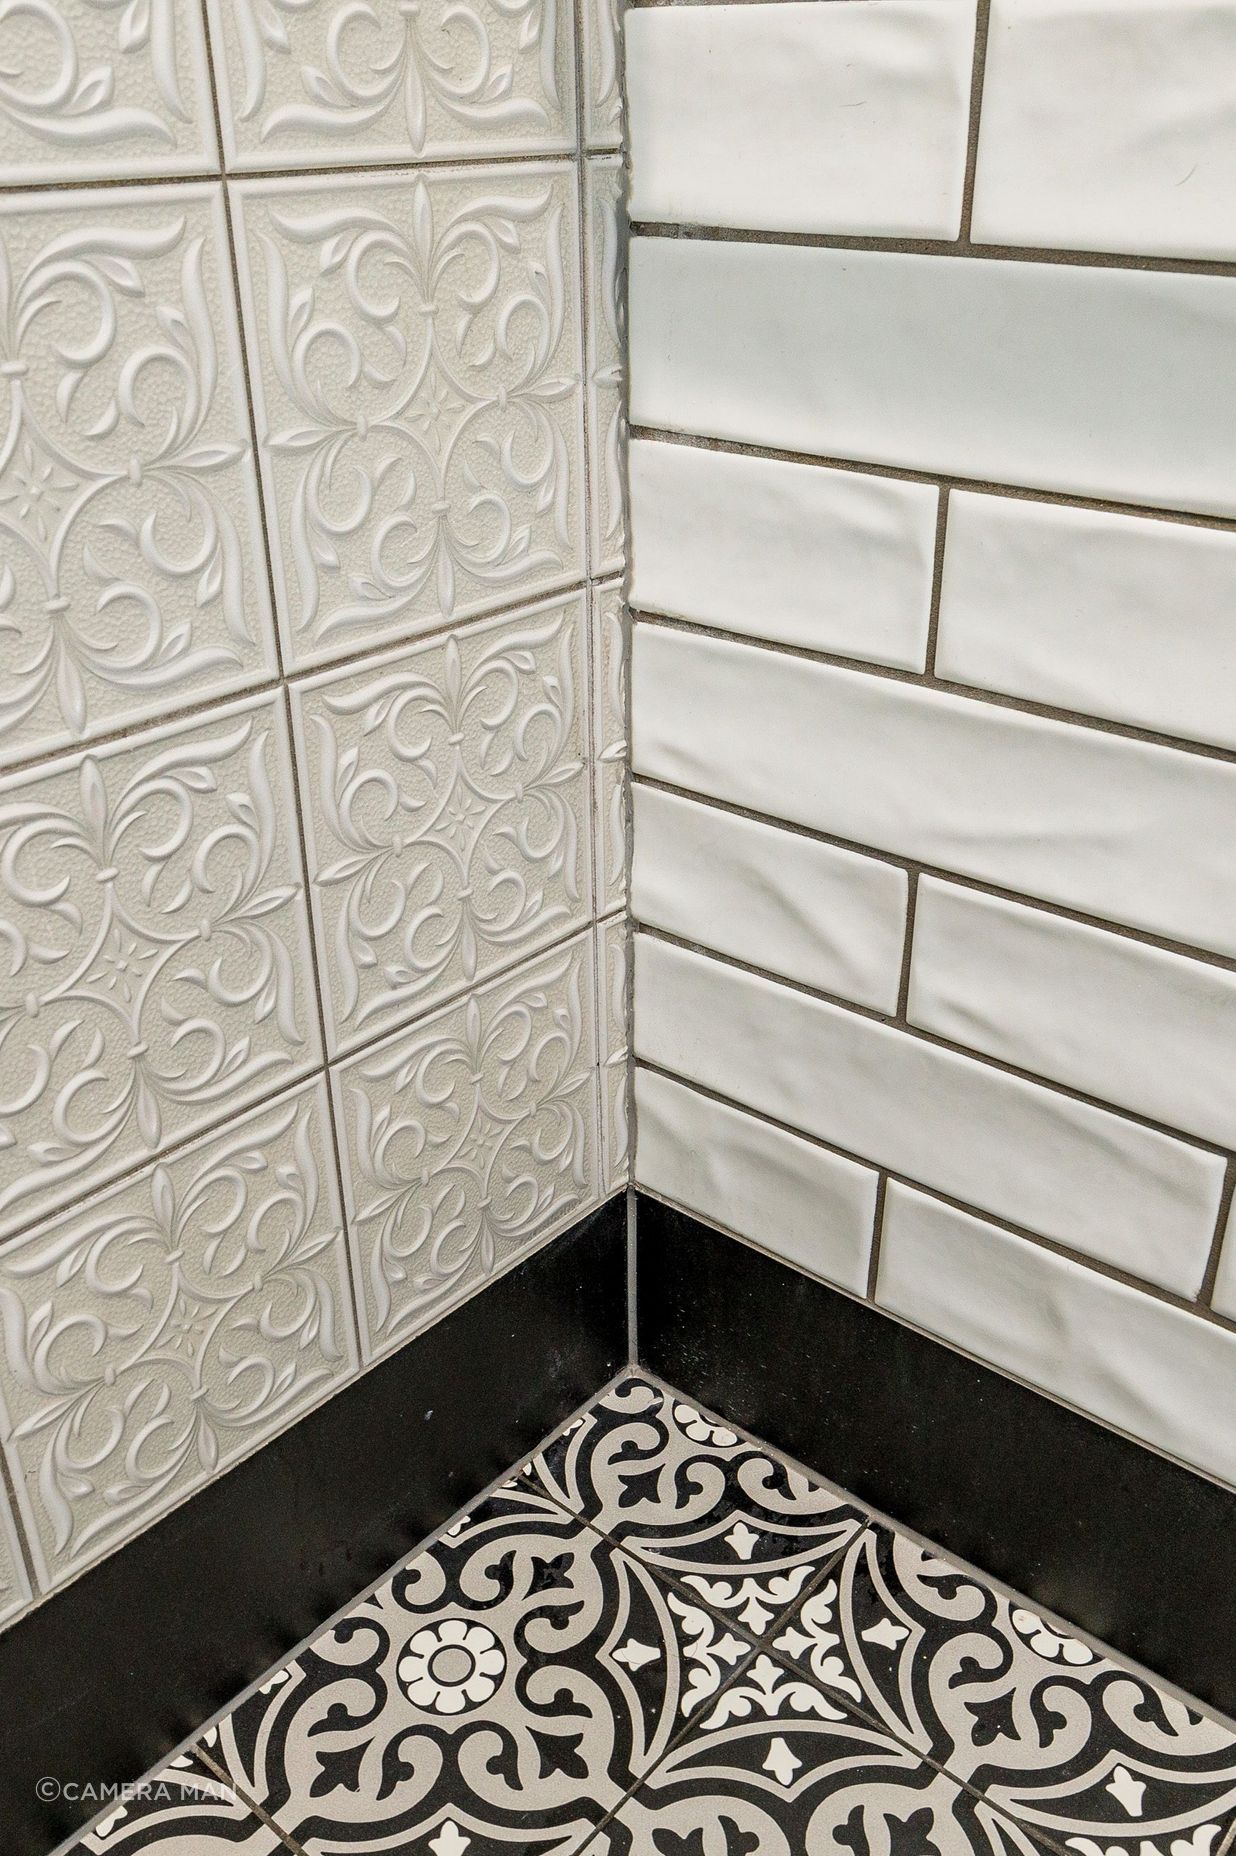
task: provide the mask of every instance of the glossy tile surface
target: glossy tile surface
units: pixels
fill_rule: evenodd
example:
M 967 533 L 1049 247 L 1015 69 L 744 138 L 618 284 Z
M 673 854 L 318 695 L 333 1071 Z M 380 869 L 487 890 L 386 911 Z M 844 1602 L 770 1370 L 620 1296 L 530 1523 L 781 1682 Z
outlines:
M 626 1184 L 631 1167 L 628 1097 L 630 979 L 629 968 L 630 924 L 626 915 L 615 915 L 598 924 L 596 932 L 600 1083 L 601 1136 L 604 1161 L 604 1190 L 608 1193 Z
M 628 623 L 620 584 L 614 583 L 594 589 L 592 601 L 592 667 L 594 694 L 594 798 L 596 810 L 596 882 L 598 914 L 605 914 L 625 904 L 628 825 L 627 779 Z
M 627 239 L 622 160 L 617 157 L 589 158 L 585 164 L 585 250 L 589 445 L 589 466 L 592 500 L 591 567 L 595 574 L 613 573 L 622 563 L 625 534 L 625 436 L 624 387 L 626 360 Z

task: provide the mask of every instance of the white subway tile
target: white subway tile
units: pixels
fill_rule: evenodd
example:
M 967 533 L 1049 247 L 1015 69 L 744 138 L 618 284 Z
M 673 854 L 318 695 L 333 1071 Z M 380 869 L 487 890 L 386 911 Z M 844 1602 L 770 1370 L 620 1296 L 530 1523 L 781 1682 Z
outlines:
M 634 796 L 633 913 L 641 922 L 808 985 L 891 1013 L 896 1008 L 907 905 L 907 877 L 898 867 L 639 785 Z
M 633 671 L 633 763 L 636 773 L 791 820 L 839 837 L 1227 954 L 1236 954 L 1236 870 L 1229 852 L 1236 826 L 1236 768 L 1224 762 L 757 647 L 646 624 L 636 626 Z
M 847 1010 L 639 934 L 635 963 L 635 1045 L 637 1057 L 719 1092 L 863 1158 L 1187 1295 L 1200 1287 L 1212 1239 L 1224 1172 L 1222 1159 Z
M 1231 0 L 993 0 L 987 46 L 972 232 L 979 241 L 1213 258 L 1236 257 L 1236 7 Z
M 637 1069 L 635 1083 L 638 1141 L 636 1172 L 638 1185 L 674 1200 L 704 1218 L 723 1225 L 803 1269 L 860 1295 L 865 1291 L 875 1209 L 877 1173 L 645 1069 Z
M 1228 1215 L 1213 1298 L 1213 1306 L 1217 1312 L 1236 1321 L 1236 1203 L 1234 1203 Z
M 770 640 L 912 669 L 923 669 L 927 644 L 938 492 L 931 486 L 691 446 L 635 440 L 628 451 L 632 534 L 632 604 Z
M 924 876 L 918 887 L 908 1016 L 916 1025 L 1216 1143 L 1236 1147 L 1236 974 L 1006 900 Z
M 1236 1367 L 1236 1334 L 891 1182 L 887 1194 L 876 1301 L 880 1305 L 996 1366 L 1227 1482 L 1236 1482 L 1236 1427 L 1221 1418 L 1229 1410 Z
M 1236 714 L 1229 692 L 1236 686 L 1236 535 L 1224 530 L 1018 499 L 954 491 L 949 504 L 936 669 L 947 678 L 1219 745 L 1236 746 Z
M 959 232 L 966 153 L 975 16 L 974 0 L 883 0 L 881 5 L 786 0 L 771 11 L 754 12 L 742 4 L 630 9 L 625 20 L 634 218 L 758 229 L 952 238 Z
M 1220 514 L 1236 513 L 1236 278 L 1097 267 L 699 239 L 636 238 L 630 253 L 631 418 L 632 422 L 840 457 Z

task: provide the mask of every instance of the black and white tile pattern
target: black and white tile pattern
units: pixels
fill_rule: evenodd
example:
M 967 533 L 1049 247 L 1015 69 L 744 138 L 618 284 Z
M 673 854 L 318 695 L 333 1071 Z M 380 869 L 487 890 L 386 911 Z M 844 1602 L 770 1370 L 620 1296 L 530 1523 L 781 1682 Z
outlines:
M 285 1849 L 321 1856 L 818 1856 L 1223 1856 L 1236 1832 L 1236 1733 L 1009 1599 L 973 1572 L 937 1556 L 683 1398 L 632 1374 L 259 1687 L 184 1758 L 228 1782 L 213 1799 L 141 1805 L 90 1832 L 78 1852 L 146 1851 L 158 1856 L 267 1856 Z

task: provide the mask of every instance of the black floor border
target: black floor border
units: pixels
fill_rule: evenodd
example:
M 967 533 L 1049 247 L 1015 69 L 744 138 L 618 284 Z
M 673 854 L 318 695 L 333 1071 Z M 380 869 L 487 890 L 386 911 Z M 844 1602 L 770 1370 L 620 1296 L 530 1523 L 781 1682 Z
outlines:
M 626 1363 L 627 1198 L 619 1194 L 162 1520 L 0 1635 L 0 1845 L 6 1856 L 41 1856 L 97 1812 L 100 1802 L 41 1802 L 39 1779 L 93 1786 L 134 1780 L 556 1427 Z
M 877 1508 L 984 1570 L 1199 1698 L 1236 1717 L 1236 1495 L 708 1225 L 641 1194 L 637 1206 L 640 1359 L 661 1377 Z

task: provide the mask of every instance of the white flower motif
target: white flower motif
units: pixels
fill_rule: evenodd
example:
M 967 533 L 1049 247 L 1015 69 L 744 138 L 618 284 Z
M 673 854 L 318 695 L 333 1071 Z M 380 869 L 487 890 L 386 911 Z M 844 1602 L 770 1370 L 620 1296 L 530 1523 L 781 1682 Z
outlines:
M 496 1637 L 487 1627 L 450 1617 L 435 1625 L 424 1627 L 410 1639 L 397 1667 L 397 1676 L 409 1700 L 418 1707 L 443 1715 L 455 1715 L 475 1708 L 493 1696 L 506 1670 L 506 1657 Z
M 754 1549 L 761 1537 L 759 1533 L 740 1520 L 725 1537 L 726 1542 L 731 1548 L 737 1558 L 747 1561 L 751 1559 Z
M 687 1404 L 679 1402 L 673 1407 L 673 1415 L 684 1435 L 692 1441 L 703 1443 L 710 1443 L 722 1448 L 728 1448 L 738 1443 L 737 1434 L 725 1427 L 711 1423 L 696 1410 Z
M 1048 1625 L 1035 1613 L 1025 1608 L 1013 1608 L 1010 1618 L 1014 1628 L 1036 1653 L 1048 1660 L 1059 1660 L 1074 1666 L 1084 1666 L 1096 1660 L 1094 1654 L 1083 1642 L 1058 1632 Z
M 438 1856 L 463 1856 L 463 1852 L 471 1845 L 472 1839 L 462 1833 L 457 1824 L 452 1819 L 446 1819 L 436 1837 L 429 1840 L 429 1848 Z

